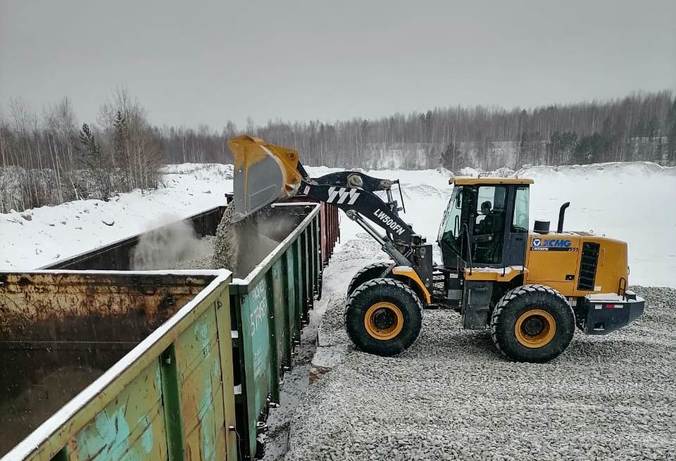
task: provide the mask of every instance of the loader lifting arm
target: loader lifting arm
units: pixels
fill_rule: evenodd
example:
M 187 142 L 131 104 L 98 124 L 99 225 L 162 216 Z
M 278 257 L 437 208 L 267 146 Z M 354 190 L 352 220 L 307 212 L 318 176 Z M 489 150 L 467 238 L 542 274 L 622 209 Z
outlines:
M 422 243 L 422 239 L 413 231 L 410 225 L 406 223 L 398 216 L 396 203 L 391 202 L 387 203 L 375 194 L 367 189 L 360 187 L 347 187 L 347 181 L 337 183 L 342 185 L 332 185 L 320 184 L 325 177 L 320 177 L 315 180 L 307 178 L 302 181 L 299 193 L 315 200 L 333 205 L 343 210 L 349 218 L 355 221 L 370 235 L 380 243 L 384 250 L 400 265 L 411 265 L 410 251 L 414 245 Z M 350 172 L 352 177 L 359 177 L 368 181 L 378 179 L 359 173 Z M 385 235 L 380 234 L 370 223 L 375 224 L 385 230 Z

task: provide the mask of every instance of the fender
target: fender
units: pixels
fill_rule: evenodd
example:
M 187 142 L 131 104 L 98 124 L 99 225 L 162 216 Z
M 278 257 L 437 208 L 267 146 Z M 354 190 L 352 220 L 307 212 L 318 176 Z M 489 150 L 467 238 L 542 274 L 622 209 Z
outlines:
M 405 277 L 411 280 L 415 285 L 418 289 L 416 291 L 422 294 L 424 303 L 427 305 L 431 303 L 432 300 L 430 292 L 424 284 L 419 276 L 413 268 L 409 266 L 396 266 L 390 271 L 394 275 Z

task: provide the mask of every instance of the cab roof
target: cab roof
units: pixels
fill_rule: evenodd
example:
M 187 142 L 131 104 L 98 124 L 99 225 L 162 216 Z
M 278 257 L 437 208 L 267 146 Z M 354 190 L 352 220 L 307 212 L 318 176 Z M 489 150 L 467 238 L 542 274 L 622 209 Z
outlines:
M 457 176 L 449 179 L 449 184 L 453 184 L 461 186 L 482 185 L 528 185 L 534 183 L 533 179 L 525 178 L 516 178 L 494 177 L 459 177 Z

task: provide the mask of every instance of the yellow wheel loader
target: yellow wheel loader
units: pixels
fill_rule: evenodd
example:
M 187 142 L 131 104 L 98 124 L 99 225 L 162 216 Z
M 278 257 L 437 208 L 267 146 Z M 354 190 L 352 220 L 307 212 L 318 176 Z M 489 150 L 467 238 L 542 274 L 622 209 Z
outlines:
M 378 242 L 393 261 L 369 265 L 357 273 L 349 285 L 345 317 L 347 333 L 356 346 L 363 351 L 385 356 L 397 355 L 406 349 L 418 338 L 422 321 L 422 309 L 429 306 L 452 307 L 460 312 L 465 329 L 489 329 L 494 343 L 500 352 L 513 360 L 531 362 L 545 362 L 560 355 L 571 341 L 576 326 L 586 334 L 607 334 L 642 316 L 645 302 L 628 289 L 627 243 L 582 232 L 563 232 L 564 217 L 568 202 L 561 207 L 556 232 L 550 231 L 548 222 L 536 221 L 533 231 L 529 231 L 529 188 L 534 183 L 531 179 L 488 177 L 455 177 L 448 182 L 453 185 L 452 195 L 442 218 L 437 241 L 441 249 L 442 265 L 433 264 L 432 246 L 398 216 L 404 205 L 399 181 L 375 178 L 357 171 L 344 171 L 310 179 L 299 162 L 297 151 L 267 143 L 257 138 L 242 136 L 228 141 L 235 160 L 234 189 L 234 220 L 241 220 L 276 200 L 298 195 L 337 206 Z M 395 199 L 394 186 L 400 191 L 401 203 Z

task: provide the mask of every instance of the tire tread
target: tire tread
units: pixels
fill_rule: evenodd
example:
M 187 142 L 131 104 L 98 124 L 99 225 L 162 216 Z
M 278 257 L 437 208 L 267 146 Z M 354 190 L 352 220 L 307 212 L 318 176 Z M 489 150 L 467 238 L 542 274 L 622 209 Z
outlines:
M 393 264 L 392 261 L 379 261 L 381 262 L 372 263 L 368 265 L 361 268 L 352 278 L 348 286 L 348 291 L 347 289 L 348 297 L 352 293 L 358 288 L 358 286 L 354 286 L 356 281 L 364 274 L 369 271 L 378 267 L 382 267 L 384 272 L 385 269 Z
M 348 326 L 348 312 L 353 306 L 353 302 L 359 295 L 365 291 L 375 289 L 379 287 L 390 287 L 398 289 L 410 296 L 415 302 L 421 316 L 423 311 L 423 306 L 421 301 L 417 294 L 409 287 L 404 283 L 398 280 L 389 278 L 376 278 L 362 284 L 354 290 L 347 300 L 343 315 L 347 334 L 350 339 L 354 341 L 347 326 Z M 419 333 L 413 342 L 406 347 L 410 347 L 416 342 L 419 337 Z
M 574 312 L 566 298 L 554 289 L 548 286 L 540 284 L 528 284 L 519 286 L 508 291 L 502 296 L 496 304 L 491 315 L 490 328 L 492 341 L 500 353 L 505 357 L 509 357 L 507 353 L 501 347 L 497 337 L 497 328 L 501 315 L 508 304 L 515 299 L 524 295 L 536 292 L 544 293 L 555 296 L 565 302 L 569 307 L 574 317 Z

